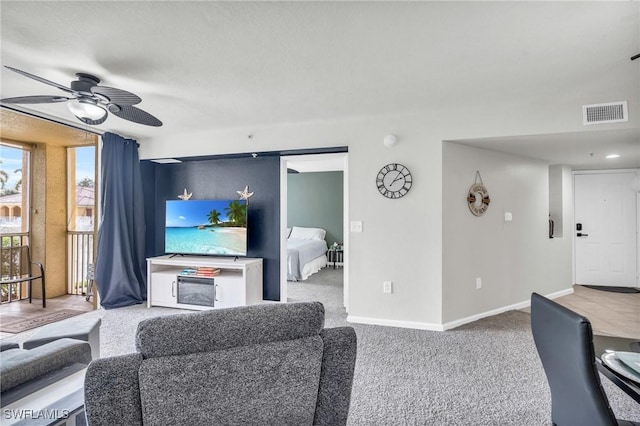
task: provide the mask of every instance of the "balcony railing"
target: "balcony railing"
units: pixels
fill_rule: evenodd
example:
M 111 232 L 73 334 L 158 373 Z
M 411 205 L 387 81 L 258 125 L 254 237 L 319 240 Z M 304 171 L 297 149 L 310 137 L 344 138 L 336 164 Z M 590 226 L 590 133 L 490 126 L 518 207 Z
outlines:
M 2 233 L 0 236 L 1 243 L 0 250 L 0 275 L 3 277 L 12 277 L 25 269 L 22 262 L 27 260 L 19 256 L 13 256 L 12 253 L 16 253 L 15 248 L 20 246 L 29 244 L 29 238 L 28 233 Z M 5 303 L 28 298 L 28 283 L 2 284 L 0 288 L 0 302 Z
M 68 288 L 68 294 L 82 295 L 86 294 L 89 281 L 87 277 L 89 270 L 89 265 L 94 265 L 94 233 L 86 231 L 68 231 L 68 252 L 69 256 L 68 275 L 69 279 Z
M 86 231 L 78 232 L 69 231 L 68 236 L 68 294 L 85 295 L 87 290 L 90 265 L 94 264 L 94 233 Z M 25 270 L 21 264 L 22 259 L 11 257 L 12 248 L 24 245 L 29 245 L 29 233 L 1 233 L 0 262 L 1 274 L 4 277 L 14 276 L 16 271 Z M 0 300 L 2 304 L 28 298 L 28 283 L 18 283 L 13 285 L 3 284 L 0 289 L 1 295 Z

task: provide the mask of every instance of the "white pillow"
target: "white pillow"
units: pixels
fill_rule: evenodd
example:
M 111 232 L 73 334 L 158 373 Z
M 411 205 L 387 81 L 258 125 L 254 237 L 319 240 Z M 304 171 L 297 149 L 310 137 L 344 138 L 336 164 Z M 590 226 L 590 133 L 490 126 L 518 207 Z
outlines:
M 320 240 L 324 240 L 326 233 L 325 229 L 318 228 L 314 228 L 298 227 L 294 226 L 291 231 L 289 238 L 294 239 Z

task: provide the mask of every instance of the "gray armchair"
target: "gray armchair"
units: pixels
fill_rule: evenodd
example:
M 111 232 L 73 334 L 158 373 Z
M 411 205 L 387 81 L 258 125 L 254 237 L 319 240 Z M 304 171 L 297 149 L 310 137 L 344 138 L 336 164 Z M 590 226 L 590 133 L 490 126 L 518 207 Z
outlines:
M 88 369 L 85 380 L 85 408 L 89 426 L 111 425 L 345 425 L 347 421 L 356 355 L 356 335 L 351 327 L 324 329 L 324 306 L 316 303 L 269 304 L 159 317 L 143 321 L 139 324 L 136 337 L 137 353 L 92 361 Z

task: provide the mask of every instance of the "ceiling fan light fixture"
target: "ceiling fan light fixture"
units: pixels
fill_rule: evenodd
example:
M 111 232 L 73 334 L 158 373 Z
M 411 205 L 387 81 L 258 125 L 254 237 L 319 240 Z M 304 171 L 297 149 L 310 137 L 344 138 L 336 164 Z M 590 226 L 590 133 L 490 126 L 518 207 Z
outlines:
M 30 104 L 40 104 L 66 102 L 69 109 L 77 119 L 88 125 L 100 125 L 105 121 L 110 113 L 122 119 L 145 125 L 159 127 L 163 124 L 159 119 L 147 112 L 134 106 L 141 102 L 141 98 L 133 93 L 120 89 L 98 85 L 101 79 L 90 74 L 82 73 L 76 73 L 77 80 L 71 82 L 71 87 L 66 87 L 33 74 L 14 68 L 5 65 L 6 68 L 21 75 L 64 91 L 73 97 L 40 95 L 34 96 L 24 96 L 0 99 L 1 103 Z
M 103 118 L 107 115 L 107 111 L 101 107 L 94 101 L 91 99 L 79 99 L 74 101 L 66 103 L 69 109 L 76 117 L 80 119 L 91 120 L 99 120 Z

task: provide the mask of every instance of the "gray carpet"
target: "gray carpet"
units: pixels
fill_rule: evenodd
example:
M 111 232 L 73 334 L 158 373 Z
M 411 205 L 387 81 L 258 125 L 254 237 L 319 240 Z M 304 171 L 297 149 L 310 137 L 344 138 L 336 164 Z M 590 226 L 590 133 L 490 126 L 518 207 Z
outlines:
M 325 269 L 302 282 L 288 283 L 289 301 L 318 300 L 325 304 L 327 327 L 349 325 L 355 328 L 358 338 L 358 351 L 349 422 L 349 426 L 402 425 L 550 425 L 550 396 L 542 367 L 531 336 L 529 314 L 519 311 L 511 311 L 475 322 L 446 332 L 436 332 L 346 323 L 346 314 L 342 304 L 342 270 Z M 102 356 L 116 355 L 134 351 L 134 335 L 137 323 L 142 319 L 158 315 L 173 314 L 176 310 L 139 305 L 107 311 L 101 310 L 83 315 L 102 317 Z M 614 411 L 619 418 L 640 421 L 640 407 L 604 377 L 602 381 Z M 9 338 L 22 341 L 36 330 L 32 330 Z

